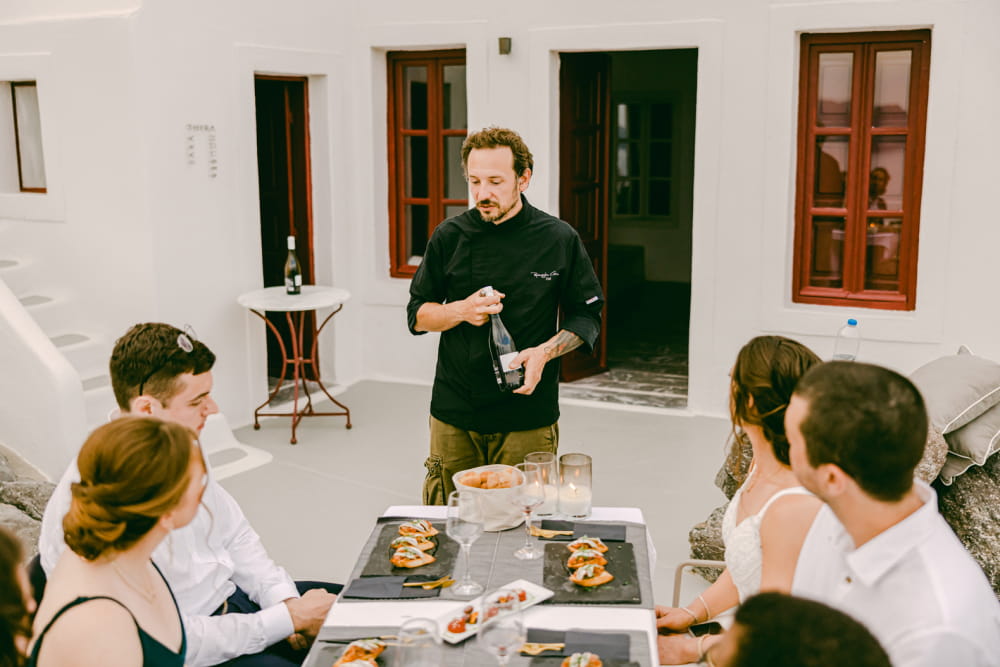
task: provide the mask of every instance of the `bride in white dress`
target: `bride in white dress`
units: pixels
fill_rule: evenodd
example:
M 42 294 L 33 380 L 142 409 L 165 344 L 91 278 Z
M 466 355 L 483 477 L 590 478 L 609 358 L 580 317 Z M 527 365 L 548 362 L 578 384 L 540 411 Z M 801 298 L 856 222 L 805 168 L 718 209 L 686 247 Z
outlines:
M 798 379 L 820 360 L 812 351 L 798 342 L 779 336 L 761 336 L 753 339 L 741 349 L 733 366 L 730 400 L 731 417 L 734 427 L 743 429 L 752 445 L 753 459 L 747 477 L 730 502 L 722 522 L 726 568 L 717 581 L 683 608 L 656 607 L 657 626 L 661 631 L 682 633 L 693 624 L 709 620 L 763 589 L 789 593 L 799 552 L 821 502 L 798 484 L 789 464 L 787 439 L 784 428 L 784 413 Z M 660 664 L 684 664 L 697 661 L 717 637 L 695 638 L 685 633 L 659 637 Z

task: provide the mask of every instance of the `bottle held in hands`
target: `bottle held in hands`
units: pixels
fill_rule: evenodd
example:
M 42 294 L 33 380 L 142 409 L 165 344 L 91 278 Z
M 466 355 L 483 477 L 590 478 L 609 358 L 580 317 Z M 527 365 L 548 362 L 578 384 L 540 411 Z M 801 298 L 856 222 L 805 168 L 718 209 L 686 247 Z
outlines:
M 512 391 L 521 387 L 524 382 L 524 366 L 513 369 L 509 368 L 510 363 L 517 356 L 518 351 L 510 334 L 503 322 L 499 314 L 490 314 L 490 334 L 488 340 L 490 354 L 499 388 L 503 391 Z M 493 292 L 492 286 L 487 286 L 482 289 L 483 296 L 491 296 Z
M 286 293 L 292 295 L 296 295 L 301 293 L 302 280 L 301 267 L 295 251 L 295 237 L 290 235 L 287 240 L 288 253 L 284 269 Z

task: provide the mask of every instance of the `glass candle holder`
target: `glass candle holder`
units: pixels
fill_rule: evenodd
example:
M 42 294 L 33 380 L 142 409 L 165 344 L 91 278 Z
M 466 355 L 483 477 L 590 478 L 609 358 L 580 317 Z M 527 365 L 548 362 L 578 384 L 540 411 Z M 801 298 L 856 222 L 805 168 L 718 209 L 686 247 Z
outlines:
M 585 518 L 590 515 L 592 504 L 592 460 L 590 456 L 578 453 L 563 454 L 560 459 L 559 511 L 570 518 L 579 519 Z
M 436 621 L 426 618 L 410 618 L 403 623 L 399 630 L 396 657 L 392 667 L 438 667 L 441 663 L 441 641 Z
M 558 510 L 558 496 L 559 478 L 557 461 L 554 453 L 546 452 L 533 452 L 525 455 L 525 462 L 538 464 L 541 475 L 545 494 L 545 501 L 533 512 L 536 517 L 546 517 L 555 514 Z

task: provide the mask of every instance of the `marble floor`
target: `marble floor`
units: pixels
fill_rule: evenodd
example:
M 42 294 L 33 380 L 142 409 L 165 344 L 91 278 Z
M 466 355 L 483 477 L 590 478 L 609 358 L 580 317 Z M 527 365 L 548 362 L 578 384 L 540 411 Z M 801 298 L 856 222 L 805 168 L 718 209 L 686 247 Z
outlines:
M 562 384 L 559 391 L 564 398 L 660 408 L 684 408 L 687 404 L 688 372 L 688 335 L 690 286 L 673 283 L 646 283 L 629 294 L 609 298 L 608 315 L 608 372 Z

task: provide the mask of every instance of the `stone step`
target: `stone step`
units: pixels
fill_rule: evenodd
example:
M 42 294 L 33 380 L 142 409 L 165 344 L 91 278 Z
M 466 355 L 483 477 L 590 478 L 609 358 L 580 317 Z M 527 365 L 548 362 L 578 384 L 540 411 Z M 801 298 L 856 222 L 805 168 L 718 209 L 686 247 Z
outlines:
M 110 356 L 110 346 L 99 337 L 79 332 L 66 332 L 55 335 L 50 335 L 50 340 L 69 361 L 82 377 L 86 369 L 103 368 Z M 88 377 L 95 374 L 89 372 Z
M 39 293 L 31 293 L 18 298 L 21 303 L 43 331 L 48 332 L 57 331 L 66 327 L 67 323 L 72 322 L 71 303 L 65 298 L 51 294 Z
M 15 295 L 21 295 L 32 291 L 30 287 L 32 279 L 32 274 L 31 269 L 32 262 L 22 259 L 16 259 L 8 257 L 0 258 L 0 277 Z

